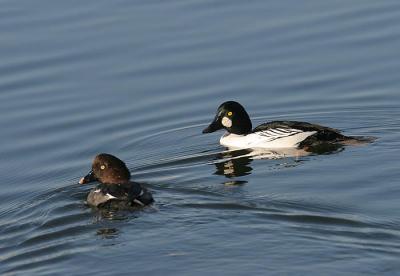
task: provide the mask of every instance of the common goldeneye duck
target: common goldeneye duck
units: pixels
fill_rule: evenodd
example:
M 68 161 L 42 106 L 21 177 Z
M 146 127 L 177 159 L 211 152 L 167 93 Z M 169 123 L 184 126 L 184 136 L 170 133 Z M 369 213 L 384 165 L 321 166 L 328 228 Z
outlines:
M 148 191 L 138 183 L 130 181 L 130 173 L 124 162 L 113 155 L 103 153 L 96 156 L 92 164 L 92 170 L 85 176 L 80 179 L 79 184 L 84 184 L 96 181 L 100 182 L 100 184 L 89 192 L 87 199 L 87 203 L 92 206 L 99 207 L 118 207 L 143 206 L 151 204 L 154 200 L 150 192 Z
M 234 101 L 227 101 L 220 105 L 217 110 L 215 118 L 209 126 L 203 130 L 203 133 L 209 133 L 214 132 L 220 129 L 225 129 L 227 132 L 220 138 L 220 144 L 227 147 L 238 148 L 264 148 L 268 149 L 281 148 L 299 148 L 311 151 L 322 145 L 333 144 L 347 144 L 361 142 L 366 142 L 364 138 L 351 137 L 342 135 L 338 130 L 311 123 L 294 121 L 274 121 L 262 124 L 253 129 L 250 117 L 242 105 Z

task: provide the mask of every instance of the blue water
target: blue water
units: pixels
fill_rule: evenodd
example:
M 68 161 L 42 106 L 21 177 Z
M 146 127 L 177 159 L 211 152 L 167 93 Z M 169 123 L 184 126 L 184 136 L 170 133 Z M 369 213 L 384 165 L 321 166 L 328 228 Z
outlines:
M 140 275 L 259 275 L 398 274 L 400 270 L 400 188 L 399 184 L 400 146 L 400 58 L 400 3 L 396 1 L 126 1 L 17 1 L 5 0 L 0 2 L 0 176 L 0 275 Z M 275 159 L 255 159 L 242 156 L 242 152 L 227 152 L 218 142 L 221 132 L 205 135 L 200 132 L 211 120 L 219 104 L 227 100 L 237 100 L 246 107 L 255 125 L 266 121 L 280 119 L 301 120 L 341 129 L 347 135 L 374 136 L 378 139 L 369 145 L 349 147 L 331 154 Z M 153 193 L 156 202 L 152 207 L 136 212 L 107 212 L 90 209 L 83 203 L 91 186 L 80 186 L 76 183 L 89 169 L 93 157 L 100 152 L 111 153 L 126 161 L 132 173 L 132 179 L 142 183 Z

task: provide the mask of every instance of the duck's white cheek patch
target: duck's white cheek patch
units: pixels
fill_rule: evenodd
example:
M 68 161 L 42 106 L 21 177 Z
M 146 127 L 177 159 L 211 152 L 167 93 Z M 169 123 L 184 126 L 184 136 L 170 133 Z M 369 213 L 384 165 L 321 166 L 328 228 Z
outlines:
M 230 128 L 232 125 L 232 121 L 227 117 L 223 117 L 222 121 L 222 125 L 225 127 Z

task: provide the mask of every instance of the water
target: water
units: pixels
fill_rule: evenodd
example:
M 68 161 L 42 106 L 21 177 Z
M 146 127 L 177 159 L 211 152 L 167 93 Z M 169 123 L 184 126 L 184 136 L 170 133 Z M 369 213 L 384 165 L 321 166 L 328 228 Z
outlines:
M 81 275 L 140 274 L 157 275 L 340 274 L 395 274 L 399 272 L 400 234 L 399 170 L 400 136 L 400 87 L 398 50 L 400 46 L 400 3 L 396 1 L 210 1 L 17 1 L 3 0 L 0 5 L 0 111 L 0 174 L 2 178 L 0 196 L 0 273 L 4 275 Z M 303 120 L 341 129 L 348 135 L 376 136 L 375 143 L 359 147 L 349 147 L 333 154 L 267 160 L 239 156 L 244 152 L 227 152 L 218 143 L 221 132 L 204 136 L 201 131 L 211 120 L 218 105 L 226 100 L 236 100 L 245 105 L 255 124 L 274 119 Z M 112 153 L 126 161 L 135 180 L 143 183 L 153 192 L 156 205 L 135 213 L 94 211 L 83 204 L 90 186 L 79 186 L 77 182 L 89 169 L 92 158 L 99 152 Z

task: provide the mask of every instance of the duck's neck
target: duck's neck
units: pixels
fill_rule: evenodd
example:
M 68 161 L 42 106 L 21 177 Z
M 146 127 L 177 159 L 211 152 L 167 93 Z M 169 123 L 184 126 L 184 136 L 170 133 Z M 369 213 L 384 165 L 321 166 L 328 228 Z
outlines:
M 235 120 L 235 123 L 227 130 L 231 133 L 239 135 L 246 135 L 252 132 L 252 124 L 250 119 L 247 113 L 239 119 Z

